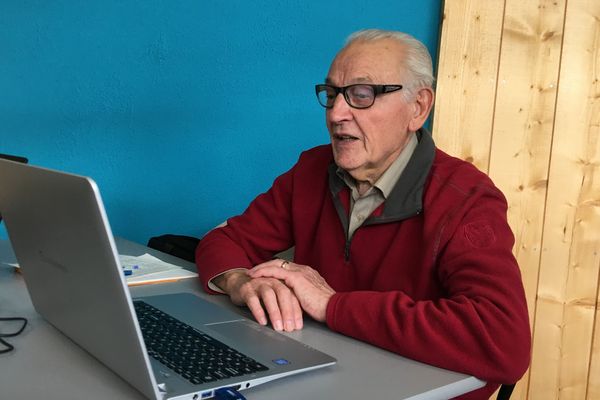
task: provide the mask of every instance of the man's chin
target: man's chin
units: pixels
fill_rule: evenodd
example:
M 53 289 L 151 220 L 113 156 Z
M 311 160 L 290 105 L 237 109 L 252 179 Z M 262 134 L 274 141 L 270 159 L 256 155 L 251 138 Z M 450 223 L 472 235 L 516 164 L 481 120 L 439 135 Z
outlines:
M 360 163 L 355 160 L 350 160 L 346 159 L 343 157 L 335 157 L 334 160 L 337 166 L 341 168 L 350 173 L 357 170 L 361 167 L 361 163 Z

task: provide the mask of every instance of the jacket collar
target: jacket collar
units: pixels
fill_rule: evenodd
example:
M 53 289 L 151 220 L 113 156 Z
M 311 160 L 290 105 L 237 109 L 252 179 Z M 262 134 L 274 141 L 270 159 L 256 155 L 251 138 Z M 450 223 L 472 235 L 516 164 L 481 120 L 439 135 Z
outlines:
M 416 134 L 419 142 L 412 156 L 385 202 L 367 219 L 363 225 L 383 223 L 402 220 L 418 214 L 423 210 L 423 195 L 425 183 L 430 171 L 435 155 L 435 145 L 431 133 L 422 127 Z M 349 190 L 344 182 L 336 173 L 337 165 L 333 162 L 328 166 L 329 186 L 336 209 L 346 232 L 348 227 Z

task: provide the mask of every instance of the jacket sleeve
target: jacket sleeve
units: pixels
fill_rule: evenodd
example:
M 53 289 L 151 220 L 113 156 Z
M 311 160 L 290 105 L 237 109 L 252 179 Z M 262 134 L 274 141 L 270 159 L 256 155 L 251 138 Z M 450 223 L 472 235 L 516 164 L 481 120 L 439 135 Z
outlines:
M 327 323 L 331 329 L 419 361 L 476 376 L 489 382 L 504 383 L 515 383 L 526 370 L 529 363 L 531 339 L 526 301 L 519 268 L 511 250 L 515 240 L 506 220 L 506 201 L 499 191 L 491 190 L 476 198 L 462 203 L 439 230 L 443 232 L 435 259 L 434 272 L 446 293 L 442 298 L 431 300 L 415 300 L 402 291 L 377 292 L 365 291 L 338 293 L 330 300 L 327 310 Z
M 290 204 L 293 169 L 278 177 L 268 191 L 258 196 L 241 215 L 228 219 L 226 226 L 212 230 L 202 238 L 196 250 L 196 263 L 200 279 L 206 291 L 214 293 L 208 286 L 208 282 L 217 275 L 234 268 L 250 268 L 273 257 L 277 253 L 290 248 L 293 244 L 290 223 Z

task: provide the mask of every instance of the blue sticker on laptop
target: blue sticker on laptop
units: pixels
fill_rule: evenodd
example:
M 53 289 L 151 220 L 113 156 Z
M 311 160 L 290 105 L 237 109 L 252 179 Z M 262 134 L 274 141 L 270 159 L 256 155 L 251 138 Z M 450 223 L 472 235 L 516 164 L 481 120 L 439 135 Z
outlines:
M 291 363 L 286 359 L 282 358 L 278 358 L 280 359 L 276 359 L 272 360 L 275 364 L 280 365 L 287 365 Z

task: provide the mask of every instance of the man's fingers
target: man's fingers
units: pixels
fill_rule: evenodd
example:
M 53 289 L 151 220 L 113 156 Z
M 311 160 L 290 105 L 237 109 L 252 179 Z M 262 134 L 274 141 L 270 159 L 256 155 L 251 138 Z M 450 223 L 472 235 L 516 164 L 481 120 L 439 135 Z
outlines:
M 285 268 L 279 266 L 271 260 L 252 269 L 247 272 L 247 276 L 253 280 L 258 279 L 272 278 L 285 283 L 286 287 L 290 289 L 300 305 L 302 310 L 318 321 L 325 321 L 326 315 L 326 308 L 330 298 L 336 293 L 320 274 L 310 267 L 293 263 L 286 264 Z M 294 324 L 301 324 L 300 317 L 298 314 L 294 314 Z
M 258 297 L 255 295 L 250 297 L 246 300 L 246 304 L 250 310 L 257 322 L 262 325 L 267 325 L 267 318 L 260 301 Z
M 269 277 L 277 279 L 284 280 L 289 276 L 290 271 L 286 269 L 282 268 L 278 266 L 270 266 L 262 264 L 262 265 L 249 269 L 247 273 L 249 277 L 254 278 Z
M 277 297 L 274 291 L 269 287 L 268 289 L 264 289 L 261 294 L 262 301 L 271 321 L 272 325 L 275 330 L 279 331 L 283 330 L 282 316 L 281 314 Z
M 284 330 L 290 332 L 303 327 L 303 312 L 300 303 L 292 289 L 282 282 L 284 277 L 278 278 L 269 274 L 269 271 L 280 274 L 272 270 L 281 269 L 283 273 L 289 272 L 273 265 L 277 265 L 276 260 L 271 260 L 272 265 L 263 265 L 258 271 L 258 273 L 268 275 L 264 278 L 253 279 L 249 274 L 248 280 L 241 284 L 235 292 L 237 295 L 229 294 L 236 304 L 244 304 L 248 307 L 258 323 L 265 325 L 270 321 L 275 330 L 280 331 Z
M 272 259 L 257 265 L 250 269 L 249 271 L 259 271 L 265 269 L 279 269 L 288 270 L 297 265 L 287 260 L 281 259 Z
M 299 330 L 303 328 L 303 312 L 300 304 L 296 296 L 294 296 L 296 295 L 292 296 L 293 309 L 294 313 L 294 320 L 295 330 Z
M 302 311 L 299 303 L 296 297 L 290 289 L 283 285 L 279 285 L 276 289 L 276 293 L 279 307 L 281 314 L 284 330 L 290 332 L 296 329 L 298 318 L 302 319 Z

